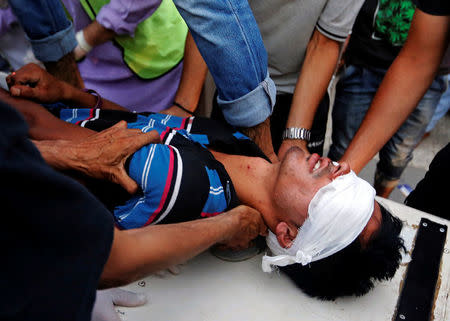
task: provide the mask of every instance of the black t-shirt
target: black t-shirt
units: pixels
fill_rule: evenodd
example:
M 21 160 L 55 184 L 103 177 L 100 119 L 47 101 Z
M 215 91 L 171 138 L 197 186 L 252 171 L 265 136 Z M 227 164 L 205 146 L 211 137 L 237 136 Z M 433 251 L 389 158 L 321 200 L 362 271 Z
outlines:
M 113 235 L 113 220 L 111 214 L 83 187 L 73 180 L 51 169 L 44 161 L 39 152 L 27 137 L 27 128 L 23 119 L 10 107 L 0 101 L 0 159 L 1 195 L 3 230 L 0 234 L 0 242 L 2 246 L 2 262 L 0 270 L 0 287 L 2 294 L 0 301 L 0 320 L 90 320 L 99 277 L 109 254 Z
M 347 49 L 345 55 L 345 60 L 347 64 L 359 65 L 365 67 L 388 68 L 399 53 L 403 45 L 406 40 L 414 12 L 415 6 L 411 0 L 389 0 L 385 1 L 377 0 L 366 0 L 359 13 L 355 22 Z
M 450 15 L 450 1 L 448 0 L 413 0 L 417 7 L 422 11 L 429 14 L 434 15 L 443 16 Z

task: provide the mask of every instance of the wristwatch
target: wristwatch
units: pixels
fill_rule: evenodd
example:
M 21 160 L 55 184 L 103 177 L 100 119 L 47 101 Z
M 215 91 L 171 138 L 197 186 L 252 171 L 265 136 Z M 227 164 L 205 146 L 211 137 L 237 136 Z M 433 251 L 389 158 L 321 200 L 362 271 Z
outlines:
M 288 139 L 292 139 L 310 141 L 311 131 L 305 128 L 289 127 L 291 128 L 286 128 L 283 132 L 282 138 L 283 140 Z

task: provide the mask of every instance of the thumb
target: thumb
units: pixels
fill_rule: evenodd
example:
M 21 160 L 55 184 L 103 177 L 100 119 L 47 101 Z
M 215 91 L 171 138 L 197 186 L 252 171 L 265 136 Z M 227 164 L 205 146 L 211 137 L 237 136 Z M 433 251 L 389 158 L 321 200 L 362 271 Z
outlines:
M 137 192 L 138 188 L 138 184 L 132 179 L 129 176 L 122 165 L 120 169 L 119 168 L 119 173 L 116 177 L 114 181 L 118 184 L 122 186 L 129 194 L 133 194 Z
M 28 86 L 22 85 L 15 85 L 10 88 L 10 92 L 12 96 L 33 99 L 35 98 L 35 90 L 32 88 Z
M 144 305 L 148 300 L 147 296 L 143 293 L 136 293 L 124 290 L 119 288 L 109 290 L 111 291 L 112 300 L 115 305 L 118 305 L 128 307 L 134 307 Z

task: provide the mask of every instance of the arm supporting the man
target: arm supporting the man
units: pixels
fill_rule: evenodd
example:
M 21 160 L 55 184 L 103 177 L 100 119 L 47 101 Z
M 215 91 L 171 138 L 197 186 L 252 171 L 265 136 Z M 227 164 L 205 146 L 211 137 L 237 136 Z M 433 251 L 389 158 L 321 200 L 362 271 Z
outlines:
M 292 103 L 286 127 L 296 127 L 310 129 L 312 125 L 317 108 L 321 100 L 325 94 L 337 64 L 341 43 L 325 36 L 316 29 L 308 45 L 305 58 L 295 89 Z M 289 148 L 295 145 L 307 151 L 305 140 L 284 140 L 280 148 L 279 157 L 281 159 Z
M 101 132 L 90 135 L 81 140 L 74 141 L 60 140 L 34 141 L 35 146 L 38 148 L 46 162 L 53 167 L 60 170 L 76 170 L 85 174 L 91 177 L 107 180 L 119 184 L 131 194 L 136 192 L 138 188 L 137 183 L 130 178 L 125 169 L 125 163 L 128 157 L 144 145 L 151 143 L 156 143 L 160 142 L 159 135 L 156 131 L 145 133 L 137 129 L 127 129 L 126 122 L 122 121 L 114 126 Z
M 49 72 L 59 79 L 66 81 L 79 88 L 83 88 L 84 85 L 72 52 L 76 45 L 75 35 L 71 21 L 67 17 L 60 0 L 54 0 L 29 1 L 21 0 L 9 0 L 9 4 L 20 22 L 30 41 L 35 55 L 37 59 L 43 62 Z
M 185 51 L 183 61 L 183 69 L 179 86 L 175 97 L 175 101 L 191 112 L 195 112 L 197 108 L 198 104 L 205 80 L 207 71 L 207 67 L 194 41 L 190 32 L 188 32 L 185 45 Z M 175 105 L 161 112 L 182 117 L 189 117 L 191 115 Z
M 32 101 L 20 98 L 12 97 L 9 93 L 2 89 L 0 89 L 0 100 L 14 107 L 25 119 L 28 126 L 28 135 L 31 139 L 38 140 L 55 140 L 59 139 L 66 140 L 81 140 L 95 133 L 95 132 L 89 129 L 78 126 L 74 124 L 67 123 L 57 118 L 46 109 L 40 105 Z
M 250 127 L 243 127 L 239 128 L 240 131 L 253 140 L 264 153 L 268 157 L 272 163 L 278 162 L 278 158 L 273 149 L 270 122 L 270 116 L 264 121 L 256 126 Z
M 127 284 L 147 275 L 176 264 L 182 263 L 207 249 L 217 243 L 227 243 L 230 247 L 241 248 L 247 246 L 249 241 L 260 235 L 265 235 L 267 231 L 260 214 L 255 210 L 246 206 L 240 206 L 215 217 L 177 224 L 147 226 L 139 229 L 123 230 L 115 229 L 113 245 L 109 257 L 102 273 L 100 287 L 112 287 Z
M 432 82 L 448 44 L 450 33 L 450 16 L 433 16 L 416 9 L 406 43 L 386 74 L 360 127 L 341 160 L 347 161 L 355 172 L 359 172 L 394 134 L 414 109 Z
M 271 141 L 270 130 L 266 130 L 270 122 L 269 117 L 275 104 L 276 90 L 273 82 L 268 75 L 267 60 L 267 55 L 257 24 L 247 1 L 235 0 L 222 1 L 198 0 L 194 1 L 186 0 L 174 0 L 175 5 L 186 22 L 199 49 L 214 79 L 218 93 L 218 102 L 228 123 L 236 127 L 249 128 L 250 131 L 242 130 L 257 142 L 260 147 L 271 159 L 276 160 Z
M 125 170 L 124 165 L 128 157 L 144 145 L 151 143 L 160 143 L 160 138 L 156 131 L 144 133 L 136 129 L 127 129 L 126 122 L 122 121 L 110 128 L 98 133 L 89 129 L 65 122 L 57 118 L 41 106 L 31 101 L 11 97 L 6 91 L 0 90 L 0 100 L 8 103 L 21 113 L 28 125 L 28 136 L 35 140 L 34 143 L 47 163 L 56 169 L 63 170 L 73 169 L 95 178 L 109 180 L 120 185 L 130 193 L 136 192 L 138 186 L 128 175 Z
M 83 29 L 84 36 L 86 41 L 92 46 L 94 47 L 101 44 L 113 39 L 117 35 L 114 31 L 103 26 L 96 20 L 94 20 L 94 21 Z
M 66 82 L 60 80 L 54 77 L 37 65 L 31 63 L 24 66 L 15 72 L 9 75 L 6 79 L 8 85 L 12 96 L 30 99 L 42 103 L 48 103 L 63 102 L 71 106 L 79 108 L 94 108 L 97 104 L 99 97 L 79 89 Z M 102 98 L 101 109 L 122 110 L 126 111 L 128 110 L 106 99 Z

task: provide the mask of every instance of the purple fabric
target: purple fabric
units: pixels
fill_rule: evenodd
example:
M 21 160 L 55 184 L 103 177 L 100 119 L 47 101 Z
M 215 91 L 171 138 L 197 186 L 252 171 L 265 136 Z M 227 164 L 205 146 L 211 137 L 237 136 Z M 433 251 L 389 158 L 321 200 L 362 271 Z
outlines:
M 160 0 L 150 0 L 152 1 L 142 0 L 129 1 L 121 0 L 114 1 L 111 1 L 101 9 L 96 18 L 99 23 L 106 28 L 114 30 L 118 35 L 133 35 L 136 27 L 139 23 L 149 17 L 157 9 L 161 2 Z
M 17 23 L 17 19 L 13 13 L 10 7 L 9 7 L 5 9 L 0 9 L 0 36 L 4 35 L 5 33 L 9 31 L 12 24 Z
M 78 66 L 86 87 L 97 91 L 100 95 L 125 107 L 132 111 L 160 111 L 171 106 L 178 87 L 182 71 L 182 63 L 164 75 L 154 80 L 143 80 L 136 76 L 124 63 L 121 49 L 111 42 L 107 42 L 94 48 Z M 111 0 L 111 2 L 100 11 L 97 21 L 107 28 L 115 30 L 116 32 L 133 34 L 134 30 L 139 22 L 146 18 L 155 11 L 159 4 L 160 0 L 132 1 Z M 92 22 L 79 2 L 75 0 L 62 0 L 73 19 L 75 30 L 81 30 Z M 124 20 L 115 20 L 120 18 Z

